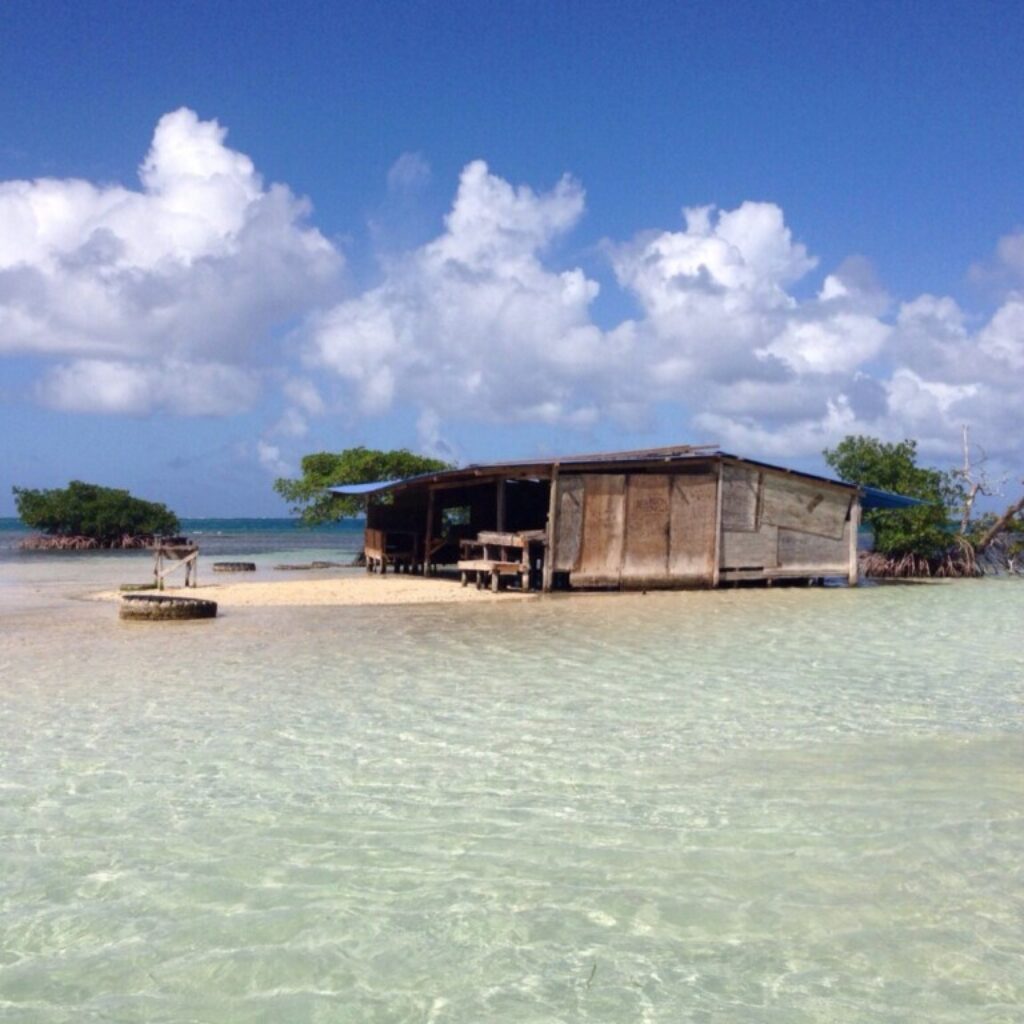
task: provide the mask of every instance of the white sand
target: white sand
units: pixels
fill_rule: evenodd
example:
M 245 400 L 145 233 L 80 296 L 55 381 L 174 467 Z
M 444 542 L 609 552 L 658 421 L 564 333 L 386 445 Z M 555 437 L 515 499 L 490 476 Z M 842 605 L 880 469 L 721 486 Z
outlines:
M 353 575 L 349 577 L 329 579 L 218 583 L 186 589 L 178 588 L 162 591 L 168 596 L 197 597 L 216 601 L 224 607 L 395 605 L 528 600 L 537 596 L 510 589 L 496 594 L 487 589 L 478 590 L 472 585 L 463 588 L 456 580 L 399 575 Z M 98 599 L 112 600 L 121 598 L 122 593 L 109 591 L 94 595 Z

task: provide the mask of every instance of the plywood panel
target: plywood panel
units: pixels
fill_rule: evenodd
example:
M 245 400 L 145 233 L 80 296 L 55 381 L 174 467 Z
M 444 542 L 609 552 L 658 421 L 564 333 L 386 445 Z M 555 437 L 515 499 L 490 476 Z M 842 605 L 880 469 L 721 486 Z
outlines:
M 557 496 L 557 530 L 554 565 L 556 571 L 573 571 L 578 565 L 581 543 L 583 519 L 584 485 L 580 475 L 560 476 L 555 485 L 558 489 Z
M 671 478 L 666 475 L 633 474 L 627 477 L 626 504 L 626 522 L 622 571 L 622 585 L 655 585 L 666 580 L 668 575 L 670 490 Z
M 669 575 L 673 580 L 682 583 L 711 585 L 714 579 L 718 474 L 706 473 L 676 475 L 671 478 L 670 498 Z
M 625 493 L 625 475 L 587 475 L 583 477 L 584 488 L 582 540 L 577 569 L 571 574 L 570 581 L 576 585 L 615 586 L 619 584 L 624 542 Z
M 748 467 L 723 464 L 722 471 L 723 494 L 722 499 L 722 530 L 742 530 L 753 531 L 757 529 L 758 492 L 761 473 Z
M 779 529 L 779 559 L 780 567 L 786 569 L 804 569 L 813 574 L 837 573 L 845 574 L 849 567 L 849 528 L 848 523 L 844 536 L 839 539 L 829 538 L 804 532 L 784 529 Z
M 851 499 L 849 495 L 831 488 L 818 486 L 812 481 L 766 472 L 764 476 L 761 518 L 762 523 L 836 539 L 842 538 Z
M 764 525 L 759 532 L 722 530 L 722 554 L 721 565 L 723 569 L 746 568 L 776 568 L 779 563 L 779 531 L 777 527 Z

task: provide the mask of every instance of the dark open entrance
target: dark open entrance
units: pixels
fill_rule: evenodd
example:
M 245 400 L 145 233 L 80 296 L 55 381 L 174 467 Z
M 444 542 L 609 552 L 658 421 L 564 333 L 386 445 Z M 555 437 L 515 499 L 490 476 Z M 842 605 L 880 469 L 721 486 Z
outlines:
M 487 560 L 509 566 L 513 559 L 520 559 L 520 577 L 540 571 L 535 562 L 543 557 L 542 542 L 546 530 L 550 496 L 550 481 L 546 479 L 483 476 L 469 481 L 428 483 L 398 489 L 371 503 L 367 512 L 366 547 L 367 568 L 373 571 L 393 571 L 459 573 L 459 562 Z M 488 544 L 501 549 L 502 557 L 491 557 L 495 553 L 486 549 Z M 463 574 L 480 570 L 462 570 Z

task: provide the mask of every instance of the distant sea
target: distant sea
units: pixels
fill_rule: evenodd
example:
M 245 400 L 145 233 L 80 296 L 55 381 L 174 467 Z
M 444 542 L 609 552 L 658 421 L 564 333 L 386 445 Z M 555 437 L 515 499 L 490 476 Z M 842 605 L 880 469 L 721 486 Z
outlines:
M 198 518 L 181 520 L 182 534 L 198 542 L 202 554 L 224 558 L 289 553 L 306 553 L 320 558 L 333 555 L 340 561 L 353 558 L 361 549 L 364 524 L 361 520 L 348 520 L 314 528 L 305 526 L 294 518 Z M 0 518 L 0 561 L 61 557 L 90 557 L 96 553 L 22 552 L 19 544 L 35 532 L 26 527 L 18 518 Z

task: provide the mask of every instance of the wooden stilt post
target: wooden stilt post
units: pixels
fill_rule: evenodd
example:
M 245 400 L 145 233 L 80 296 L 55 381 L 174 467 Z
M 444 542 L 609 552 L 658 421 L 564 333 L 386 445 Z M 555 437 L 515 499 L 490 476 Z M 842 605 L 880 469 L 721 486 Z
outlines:
M 712 573 L 712 587 L 717 589 L 720 579 L 722 535 L 723 478 L 723 466 L 721 458 L 718 458 L 718 466 L 716 496 L 715 525 L 714 558 Z
M 154 549 L 154 587 L 161 591 L 165 589 L 166 578 L 172 573 L 182 569 L 184 578 L 183 585 L 186 589 L 198 587 L 198 562 L 199 548 L 184 539 L 175 539 L 181 542 L 166 544 L 159 540 Z
M 848 582 L 851 587 L 859 585 L 859 562 L 858 539 L 861 512 L 859 496 L 855 496 L 852 501 L 850 509 L 849 520 L 850 535 L 849 540 L 849 571 Z
M 550 481 L 549 508 L 547 522 L 547 531 L 542 580 L 542 592 L 547 593 L 551 592 L 553 584 L 554 564 L 556 553 L 557 527 L 558 493 L 559 464 L 555 463 L 552 468 L 552 473 Z
M 433 487 L 428 489 L 428 499 L 426 523 L 426 534 L 424 548 L 424 576 L 431 576 L 431 571 L 432 545 L 434 524 L 435 504 L 435 492 Z

